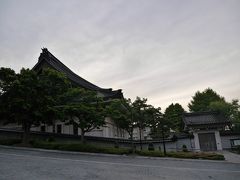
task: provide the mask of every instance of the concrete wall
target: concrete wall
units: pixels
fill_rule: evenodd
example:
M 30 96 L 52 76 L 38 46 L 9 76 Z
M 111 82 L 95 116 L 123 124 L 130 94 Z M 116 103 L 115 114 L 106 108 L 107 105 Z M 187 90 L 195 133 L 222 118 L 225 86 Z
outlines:
M 194 141 L 193 139 L 185 138 L 181 138 L 183 139 L 179 139 L 176 141 L 167 141 L 165 142 L 165 146 L 167 151 L 182 151 L 182 146 L 185 145 L 186 145 L 188 150 L 190 151 L 194 150 Z M 145 141 L 142 145 L 143 150 L 148 150 L 148 147 L 150 143 L 152 143 L 154 147 L 155 150 L 157 150 L 161 149 L 163 152 L 164 147 L 163 146 L 163 142 L 161 141 Z M 136 147 L 139 151 L 140 150 L 140 142 L 136 143 Z
M 89 136 L 85 136 L 85 138 L 89 144 L 93 144 L 97 145 L 113 147 L 114 147 L 117 143 L 119 147 L 131 148 L 131 141 L 127 139 L 110 138 L 98 137 Z M 65 134 L 49 133 L 35 132 L 31 132 L 30 137 L 30 139 L 40 139 L 44 140 L 49 138 L 50 137 L 54 138 L 56 141 L 63 142 L 80 142 L 81 137 L 80 136 Z M 166 150 L 169 151 L 181 151 L 182 149 L 182 145 L 184 144 L 187 146 L 188 150 L 192 150 L 193 146 L 193 141 L 188 138 L 184 138 L 182 139 L 178 139 L 178 141 L 176 141 L 166 140 Z M 22 137 L 22 133 L 21 131 L 11 130 L 6 130 L 0 129 L 0 139 L 17 138 L 21 139 L 20 138 Z M 142 142 L 142 146 L 144 150 L 147 150 L 150 143 L 152 143 L 156 151 L 158 151 L 160 146 L 160 148 L 163 152 L 163 143 L 160 141 L 149 141 L 147 140 Z M 140 142 L 135 140 L 134 143 L 136 149 L 140 149 Z
M 86 139 L 88 143 L 97 145 L 113 147 L 117 144 L 121 147 L 126 147 L 130 148 L 131 146 L 131 141 L 127 139 L 112 138 L 96 137 L 90 136 L 86 136 L 85 139 Z M 65 134 L 46 133 L 36 132 L 32 132 L 31 135 L 31 139 L 48 139 L 49 137 L 53 137 L 56 141 L 69 142 L 80 142 L 81 137 L 80 136 Z M 169 151 L 181 151 L 183 145 L 186 145 L 188 150 L 192 151 L 196 150 L 193 138 L 180 138 L 176 141 L 173 141 L 169 139 L 166 140 L 166 150 Z M 21 131 L 13 130 L 0 129 L 0 139 L 19 138 L 19 140 L 22 136 L 22 132 Z M 225 149 L 231 149 L 230 139 L 240 139 L 240 135 L 224 135 L 226 136 L 221 136 L 221 140 L 222 148 Z M 154 148 L 157 152 L 160 148 L 163 152 L 163 145 L 162 141 L 144 140 L 146 141 L 142 141 L 142 144 L 143 150 L 147 150 L 150 143 L 152 143 L 154 147 Z M 140 149 L 140 143 L 137 139 L 134 142 L 136 149 Z M 68 132 L 67 128 L 62 131 Z
M 221 141 L 223 149 L 231 149 L 231 145 L 230 140 L 233 139 L 240 139 L 240 135 L 230 135 L 226 136 L 221 136 Z

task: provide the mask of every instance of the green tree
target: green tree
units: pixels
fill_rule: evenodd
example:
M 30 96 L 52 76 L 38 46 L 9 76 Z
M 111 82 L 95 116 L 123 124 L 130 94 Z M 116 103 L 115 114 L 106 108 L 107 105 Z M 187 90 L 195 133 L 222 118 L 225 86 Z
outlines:
M 145 98 L 136 97 L 135 101 L 132 104 L 135 114 L 136 120 L 136 127 L 140 128 L 139 129 L 140 144 L 141 150 L 142 148 L 142 133 L 145 127 L 147 127 L 149 119 L 148 119 L 149 117 L 147 111 L 149 107 L 149 105 L 147 103 L 147 99 Z
M 230 111 L 232 111 L 232 107 L 231 103 L 230 103 L 223 101 L 213 101 L 215 102 L 211 102 L 209 105 L 209 110 L 213 111 L 217 111 L 223 114 L 225 117 L 230 118 L 232 112 Z
M 133 130 L 136 124 L 136 114 L 133 108 L 132 104 L 131 99 L 125 99 L 121 100 L 113 100 L 107 107 L 107 116 L 111 117 L 111 118 L 114 122 L 118 128 L 125 130 L 126 130 L 129 135 L 131 141 L 132 149 L 132 150 L 134 149 L 133 140 Z
M 43 69 L 43 70 L 39 75 L 38 73 L 39 84 L 41 88 L 41 92 L 43 95 L 42 101 L 43 100 L 44 107 L 42 110 L 44 117 L 42 123 L 48 124 L 49 125 L 53 125 L 53 131 L 55 134 L 55 120 L 63 118 L 63 114 L 61 110 L 55 107 L 57 106 L 66 103 L 64 97 L 70 88 L 71 86 L 70 82 L 64 74 L 49 68 L 45 69 Z
M 240 131 L 240 105 L 237 103 L 240 102 L 236 99 L 233 99 L 231 103 L 226 102 L 222 101 L 211 102 L 209 106 L 210 108 L 210 110 L 217 111 L 223 114 L 226 118 L 230 119 L 233 124 L 233 130 L 236 131 Z
M 65 115 L 65 123 L 69 125 L 70 124 L 77 127 L 81 129 L 81 141 L 84 142 L 84 136 L 86 132 L 89 132 L 96 128 L 99 128 L 105 124 L 105 112 L 103 104 L 102 98 L 98 97 L 96 92 L 92 91 L 85 90 L 80 88 L 74 88 L 69 91 L 65 97 L 66 98 L 67 96 L 68 102 L 64 105 L 59 108 L 62 109 Z
M 9 89 L 14 81 L 16 80 L 17 76 L 14 70 L 13 70 L 9 68 L 7 68 L 1 67 L 0 70 L 0 95 L 1 95 L 9 90 Z
M 164 118 L 166 122 L 166 125 L 173 130 L 179 132 L 183 130 L 184 126 L 183 119 L 182 121 L 182 116 L 184 112 L 184 110 L 181 105 L 177 103 L 175 104 L 172 103 L 172 104 L 167 107 L 164 113 Z
M 193 97 L 191 98 L 193 98 L 189 104 L 188 105 L 190 111 L 192 112 L 196 112 L 207 111 L 211 110 L 209 106 L 211 102 L 224 101 L 225 103 L 225 99 L 216 93 L 216 92 L 209 88 L 208 88 L 203 91 L 204 92 L 197 91 Z
M 55 71 L 47 69 L 43 71 L 43 75 L 42 76 L 31 70 L 23 68 L 17 75 L 12 69 L 0 68 L 0 86 L 1 84 L 0 109 L 1 119 L 5 124 L 12 123 L 17 123 L 22 125 L 23 133 L 23 143 L 28 143 L 29 132 L 32 125 L 39 125 L 46 122 L 47 114 L 50 108 L 53 108 L 57 103 L 56 99 L 57 95 L 63 93 L 57 87 L 61 86 L 67 82 L 66 77 L 59 73 Z M 58 82 L 54 81 L 50 83 L 45 82 L 48 78 L 50 73 L 59 80 Z M 54 88 L 54 96 L 49 92 L 53 91 Z
M 164 123 L 163 114 L 161 113 L 161 109 L 160 107 L 156 108 L 150 105 L 149 105 L 148 109 L 146 111 L 147 117 L 148 115 L 147 122 L 147 126 L 151 128 L 151 131 L 150 136 L 154 139 L 162 137 L 162 128 L 164 124 L 162 123 Z
M 201 92 L 198 91 L 193 97 L 193 99 L 189 105 L 188 104 L 190 111 L 194 112 L 209 111 L 217 111 L 222 114 L 227 118 L 230 119 L 233 124 L 233 129 L 239 131 L 240 131 L 240 107 L 239 102 L 237 99 L 233 99 L 231 103 L 225 101 L 224 97 L 222 97 L 216 93 L 216 92 L 209 88 Z
M 231 103 L 231 119 L 233 123 L 233 130 L 239 132 L 240 132 L 240 107 L 239 100 L 237 99 L 233 99 Z

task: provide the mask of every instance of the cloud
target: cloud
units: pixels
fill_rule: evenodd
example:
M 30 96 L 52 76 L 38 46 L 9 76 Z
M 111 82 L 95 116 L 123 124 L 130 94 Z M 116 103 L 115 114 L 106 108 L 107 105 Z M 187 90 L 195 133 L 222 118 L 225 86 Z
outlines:
M 173 102 L 180 102 L 187 110 L 187 104 L 196 91 L 211 87 L 229 100 L 240 97 L 240 88 L 239 84 L 240 78 L 240 50 L 240 13 L 238 9 L 240 4 L 239 0 L 223 1 L 192 1 L 188 0 L 178 1 L 167 1 L 153 0 L 147 1 L 137 0 L 129 1 L 125 0 L 115 1 L 61 1 L 6 1 L 2 0 L 0 10 L 0 65 L 11 67 L 17 71 L 22 67 L 33 67 L 36 62 L 42 47 L 46 47 L 67 66 L 82 77 L 102 87 L 122 88 L 125 96 L 133 98 L 137 96 L 147 97 L 150 103 L 164 108 Z

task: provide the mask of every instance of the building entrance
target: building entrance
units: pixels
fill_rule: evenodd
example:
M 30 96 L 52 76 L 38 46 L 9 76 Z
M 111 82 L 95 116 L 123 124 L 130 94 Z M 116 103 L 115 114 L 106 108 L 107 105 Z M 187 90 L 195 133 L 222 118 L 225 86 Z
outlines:
M 200 133 L 198 134 L 199 138 L 199 142 L 201 151 L 216 151 L 217 149 L 215 135 L 215 133 Z

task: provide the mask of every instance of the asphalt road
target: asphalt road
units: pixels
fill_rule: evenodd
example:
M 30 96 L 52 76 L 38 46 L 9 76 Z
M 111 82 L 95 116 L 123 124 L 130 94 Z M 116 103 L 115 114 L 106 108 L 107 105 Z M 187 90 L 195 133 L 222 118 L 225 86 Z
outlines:
M 50 179 L 57 180 L 65 179 L 88 180 L 163 180 L 209 180 L 207 179 L 216 180 L 240 180 L 240 164 L 234 164 L 234 163 L 210 161 L 198 160 L 186 160 L 166 159 L 119 156 L 112 156 L 66 153 L 56 152 L 40 151 L 21 149 L 13 149 L 4 147 L 0 147 L 0 180 L 13 180 L 17 179 L 26 180 L 46 180 Z

